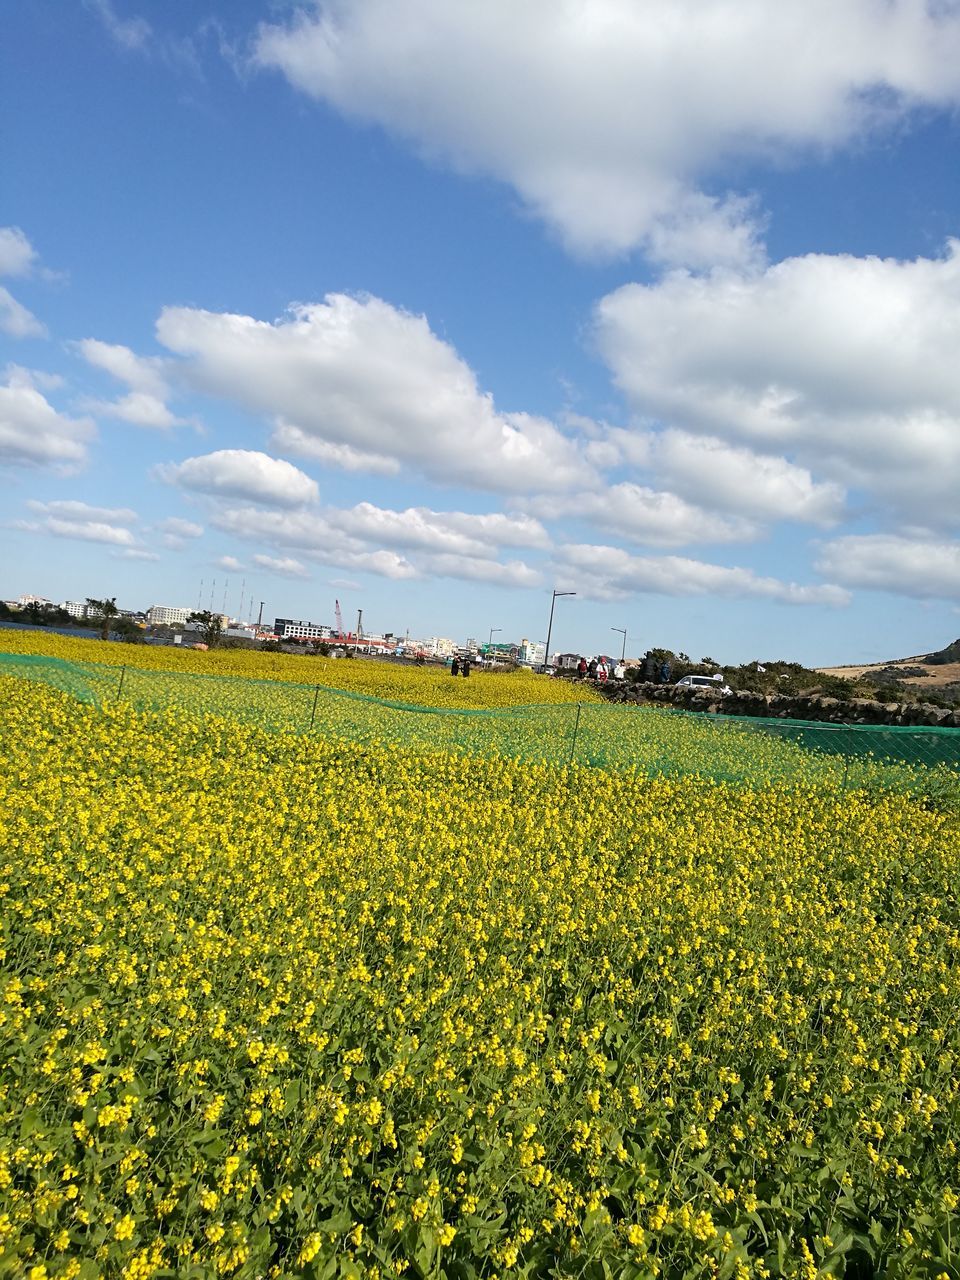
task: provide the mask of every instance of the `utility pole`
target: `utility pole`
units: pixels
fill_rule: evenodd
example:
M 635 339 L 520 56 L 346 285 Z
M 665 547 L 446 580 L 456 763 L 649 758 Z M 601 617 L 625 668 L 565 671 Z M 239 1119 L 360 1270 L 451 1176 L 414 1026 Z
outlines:
M 264 604 L 263 600 L 260 603 L 257 624 L 257 629 L 259 630 L 262 624 L 262 619 Z
M 356 654 L 362 630 L 362 609 L 358 609 L 358 615 L 357 626 L 354 644 L 354 654 Z
M 574 596 L 577 592 L 569 591 L 559 591 L 553 589 L 546 644 L 545 658 L 542 670 L 546 671 L 549 661 L 549 656 L 550 644 L 555 603 L 558 597 L 569 596 Z
M 611 627 L 612 630 L 622 634 L 623 640 L 621 658 L 621 664 L 623 664 L 625 660 L 625 650 L 627 635 L 627 631 L 625 628 Z

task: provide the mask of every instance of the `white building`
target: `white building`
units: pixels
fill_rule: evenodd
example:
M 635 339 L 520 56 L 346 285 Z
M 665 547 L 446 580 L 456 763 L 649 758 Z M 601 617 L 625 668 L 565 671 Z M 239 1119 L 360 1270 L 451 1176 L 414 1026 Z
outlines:
M 60 607 L 72 617 L 80 620 L 84 620 L 88 617 L 89 611 L 89 607 L 85 602 L 73 601 L 64 601 Z
M 533 666 L 542 666 L 546 660 L 546 647 L 545 642 L 536 642 L 523 639 L 519 651 L 519 661 L 523 664 Z
M 306 621 L 283 618 L 277 618 L 274 624 L 274 634 L 281 639 L 305 639 L 330 640 L 335 638 L 335 634 L 331 626 Z
M 421 651 L 433 657 L 444 659 L 453 657 L 457 650 L 457 646 L 453 640 L 445 637 L 432 637 L 422 642 Z
M 174 607 L 153 605 L 149 608 L 146 615 L 146 622 L 151 625 L 163 625 L 172 626 L 185 624 L 190 614 L 195 611 L 187 607 Z
M 25 594 L 18 597 L 18 604 L 22 607 L 26 607 L 32 604 L 36 604 L 43 608 L 52 607 L 52 603 L 49 599 L 30 594 Z

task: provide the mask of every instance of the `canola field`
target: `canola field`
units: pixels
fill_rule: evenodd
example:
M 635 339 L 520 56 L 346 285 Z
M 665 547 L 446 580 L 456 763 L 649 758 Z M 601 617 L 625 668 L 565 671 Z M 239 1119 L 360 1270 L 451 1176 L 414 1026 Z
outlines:
M 31 680 L 0 678 L 0 895 L 3 901 L 0 983 L 0 1276 L 51 1277 L 546 1278 L 959 1276 L 960 820 L 956 808 L 890 788 L 847 789 L 814 752 L 781 783 L 772 757 L 753 785 L 713 781 L 694 766 L 709 737 L 664 738 L 692 721 L 666 714 L 643 719 L 664 753 L 684 749 L 691 774 L 650 778 L 639 766 L 599 769 L 365 740 L 264 728 L 235 716 L 118 701 L 93 706 Z M 725 735 L 727 756 L 758 750 L 756 734 Z M 797 752 L 793 745 L 764 738 L 764 751 Z
M 130 645 L 55 634 L 41 630 L 0 629 L 0 653 L 42 655 L 85 664 L 127 665 L 128 669 L 193 676 L 218 676 L 310 686 L 321 685 L 386 700 L 437 708 L 491 708 L 540 703 L 569 705 L 579 701 L 602 701 L 593 690 L 524 670 L 508 673 L 484 672 L 475 666 L 469 678 L 454 678 L 443 668 L 357 658 L 337 659 L 242 649 L 184 650 L 176 646 Z

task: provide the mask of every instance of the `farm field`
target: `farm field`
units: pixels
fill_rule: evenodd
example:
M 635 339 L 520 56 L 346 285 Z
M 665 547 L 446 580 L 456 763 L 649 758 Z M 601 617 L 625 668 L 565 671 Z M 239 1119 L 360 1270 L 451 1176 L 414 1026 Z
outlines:
M 523 670 L 508 673 L 484 672 L 475 668 L 468 679 L 454 678 L 442 668 L 357 658 L 337 660 L 243 649 L 183 650 L 174 646 L 131 645 L 32 631 L 0 628 L 0 652 L 49 656 L 75 662 L 122 665 L 132 669 L 195 675 L 222 676 L 333 687 L 383 699 L 433 707 L 486 708 L 537 703 L 571 704 L 580 701 L 601 701 L 594 691 Z
M 711 780 L 711 735 L 670 714 L 634 718 L 663 755 L 685 750 L 690 776 L 649 778 L 641 767 L 574 768 L 345 736 L 271 731 L 233 716 L 115 702 L 89 706 L 34 681 L 0 678 L 0 895 L 4 897 L 0 1013 L 0 1274 L 48 1277 L 671 1277 L 957 1276 L 960 936 L 958 812 L 892 788 L 842 789 L 833 761 L 747 732 L 722 736 L 729 769 L 742 754 L 739 783 Z M 762 740 L 769 761 L 759 773 L 747 759 Z

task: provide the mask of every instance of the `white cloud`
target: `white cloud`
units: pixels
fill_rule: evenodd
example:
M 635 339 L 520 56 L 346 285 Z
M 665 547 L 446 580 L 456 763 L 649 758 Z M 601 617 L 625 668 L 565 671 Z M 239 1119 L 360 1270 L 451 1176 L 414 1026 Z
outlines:
M 62 389 L 65 385 L 65 380 L 61 375 L 36 369 L 29 368 L 10 362 L 5 368 L 5 376 L 11 384 L 30 387 L 43 391 L 53 391 Z
M 49 516 L 40 521 L 15 521 L 14 526 L 30 532 L 39 532 L 66 539 L 85 541 L 123 547 L 136 545 L 135 535 L 129 528 L 97 520 L 67 519 L 54 516 Z
M 716 596 L 728 598 L 761 598 L 789 604 L 838 606 L 848 603 L 848 593 L 833 584 L 803 585 L 759 576 L 748 568 L 723 566 L 678 556 L 650 557 L 634 556 L 617 547 L 569 544 L 558 549 L 557 560 L 569 581 L 584 595 L 605 599 L 624 598 L 639 591 L 674 596 Z
M 0 285 L 0 331 L 13 338 L 41 337 L 46 334 L 46 328 L 32 313 L 15 299 L 6 288 Z
M 96 339 L 83 339 L 72 345 L 89 364 L 104 371 L 130 388 L 129 392 L 115 401 L 89 400 L 84 404 L 90 411 L 117 418 L 142 427 L 162 429 L 184 424 L 184 420 L 175 416 L 166 404 L 170 391 L 165 374 L 165 360 L 140 356 L 124 345 L 106 343 Z
M 462 580 L 490 583 L 500 587 L 520 588 L 540 586 L 543 581 L 543 573 L 517 560 L 503 562 L 479 557 L 447 553 L 425 557 L 418 566 L 423 574 L 436 577 L 447 577 Z
M 388 510 L 363 502 L 350 509 L 332 509 L 325 513 L 329 525 L 363 541 L 383 543 L 437 553 L 443 552 L 464 556 L 494 556 L 499 545 L 512 546 L 547 547 L 550 539 L 541 523 L 527 516 L 511 516 L 499 513 L 478 515 L 455 512 L 437 512 L 421 507 L 398 511 Z
M 803 150 L 831 148 L 905 117 L 917 107 L 955 105 L 960 87 L 960 18 L 953 3 L 925 4 L 910 0 L 677 0 L 595 0 L 530 0 L 519 6 L 507 0 L 316 0 L 285 21 L 259 26 L 253 58 L 261 66 L 279 69 L 295 87 L 357 119 L 374 122 L 411 141 L 426 155 L 466 171 L 492 175 L 506 182 L 576 250 L 616 252 L 641 244 L 651 253 L 696 265 L 748 259 L 755 249 L 749 211 L 738 197 L 707 195 L 703 188 L 727 159 L 781 160 Z
M 382 475 L 394 475 L 400 473 L 401 465 L 397 459 L 371 452 L 359 450 L 345 444 L 333 444 L 317 438 L 298 428 L 280 420 L 269 441 L 271 448 L 315 460 L 327 466 L 353 472 Z
M 18 226 L 0 227 L 0 276 L 19 276 L 28 275 L 34 267 L 39 256 L 24 233 Z
M 76 500 L 58 500 L 47 502 L 28 500 L 25 506 L 42 518 L 38 520 L 20 520 L 12 522 L 12 526 L 28 532 L 41 533 L 60 538 L 90 542 L 127 549 L 124 554 L 130 557 L 155 559 L 154 555 L 138 545 L 138 540 L 131 526 L 136 524 L 139 518 L 136 512 L 128 508 L 110 508 L 95 506 Z
M 91 521 L 105 522 L 117 525 L 132 525 L 138 522 L 137 513 L 129 508 L 110 508 L 93 506 L 81 501 L 73 500 L 57 500 L 45 503 L 29 499 L 26 504 L 30 509 L 38 513 L 68 520 Z
M 823 545 L 816 567 L 819 571 L 848 586 L 884 591 L 922 599 L 960 600 L 960 543 L 915 539 L 887 534 L 842 536 Z
M 0 227 L 0 276 L 25 276 L 31 274 L 35 266 L 38 255 L 21 229 L 13 226 Z M 13 338 L 43 337 L 46 333 L 46 327 L 4 287 L 0 285 L 0 331 Z
M 188 540 L 197 538 L 203 535 L 204 530 L 202 525 L 177 517 L 168 517 L 157 526 L 162 538 L 163 546 L 173 550 L 180 550 L 187 545 Z
M 592 472 L 577 447 L 548 420 L 521 413 L 498 413 L 490 396 L 479 390 L 474 373 L 451 346 L 434 335 L 425 319 L 397 309 L 379 299 L 329 295 L 324 303 L 301 307 L 274 324 L 249 317 L 180 308 L 164 309 L 157 326 L 159 341 L 184 359 L 180 374 L 202 390 L 237 402 L 249 410 L 268 416 L 286 441 L 295 428 L 302 454 L 310 441 L 335 447 L 328 460 L 361 466 L 363 455 L 374 455 L 374 469 L 383 471 L 387 462 L 411 466 L 432 480 L 502 491 L 557 490 L 588 482 Z
M 708 506 L 763 520 L 791 519 L 826 526 L 835 524 L 843 515 L 844 489 L 836 482 L 816 482 L 809 470 L 792 463 L 785 458 L 758 453 L 748 448 L 732 446 L 712 437 L 699 437 L 677 430 L 668 430 L 657 438 L 655 448 L 657 470 L 681 493 Z
M 742 474 L 742 512 L 781 515 L 827 523 L 840 513 L 841 486 L 859 488 L 903 519 L 957 523 L 960 461 L 960 242 L 951 240 L 944 258 L 908 261 L 817 255 L 788 259 L 754 276 L 719 270 L 704 278 L 678 272 L 653 285 L 627 285 L 603 299 L 596 310 L 596 342 L 643 426 L 644 450 L 650 451 L 649 426 L 659 423 L 762 453 L 757 460 L 704 441 L 697 452 L 682 435 L 663 449 L 668 473 L 704 501 L 710 488 L 711 450 L 716 467 L 713 502 L 734 505 Z M 745 480 L 752 470 L 755 484 L 752 492 Z
M 95 436 L 95 426 L 89 418 L 71 418 L 57 412 L 29 378 L 15 372 L 8 374 L 6 385 L 0 385 L 0 463 L 19 465 L 49 465 L 73 470 L 87 460 L 86 444 Z
M 277 558 L 262 554 L 257 554 L 253 558 L 255 564 L 259 567 L 277 575 L 292 578 L 308 579 L 310 575 L 306 567 L 299 561 L 291 557 Z
M 228 555 L 224 555 L 215 560 L 215 566 L 231 572 L 238 572 L 246 570 L 244 564 L 233 556 Z
M 162 464 L 155 469 L 162 480 L 182 488 L 218 497 L 239 498 L 272 506 L 295 508 L 315 502 L 319 492 L 316 482 L 290 463 L 256 451 L 228 449 L 187 459 L 178 464 Z
M 349 510 L 327 509 L 321 512 L 278 512 L 232 508 L 217 513 L 211 520 L 218 529 L 249 541 L 266 542 L 277 548 L 294 550 L 310 560 L 344 570 L 364 571 L 394 579 L 441 576 L 498 582 L 504 585 L 530 585 L 540 582 L 540 574 L 519 561 L 501 562 L 495 558 L 497 545 L 541 545 L 537 521 L 500 515 L 476 516 L 463 513 L 436 513 L 421 508 L 398 512 L 384 511 L 366 503 Z M 411 551 L 409 559 L 398 548 Z
M 128 51 L 142 51 L 149 45 L 153 36 L 152 28 L 147 20 L 139 16 L 124 18 L 119 16 L 110 0 L 84 0 L 86 7 L 96 14 L 118 46 Z
M 126 548 L 114 554 L 119 558 L 130 559 L 151 562 L 159 561 L 162 558 L 156 553 L 140 547 Z
M 195 522 L 176 517 L 169 517 L 162 521 L 159 527 L 161 531 L 169 535 L 180 538 L 199 538 L 204 532 L 203 526 Z
M 758 527 L 746 518 L 718 515 L 691 504 L 673 493 L 655 490 L 629 482 L 622 482 L 604 489 L 570 495 L 539 497 L 524 502 L 527 509 L 547 519 L 575 516 L 586 520 L 598 528 L 617 534 L 625 540 L 654 546 L 673 547 L 697 543 L 724 543 L 755 539 L 759 533 Z

